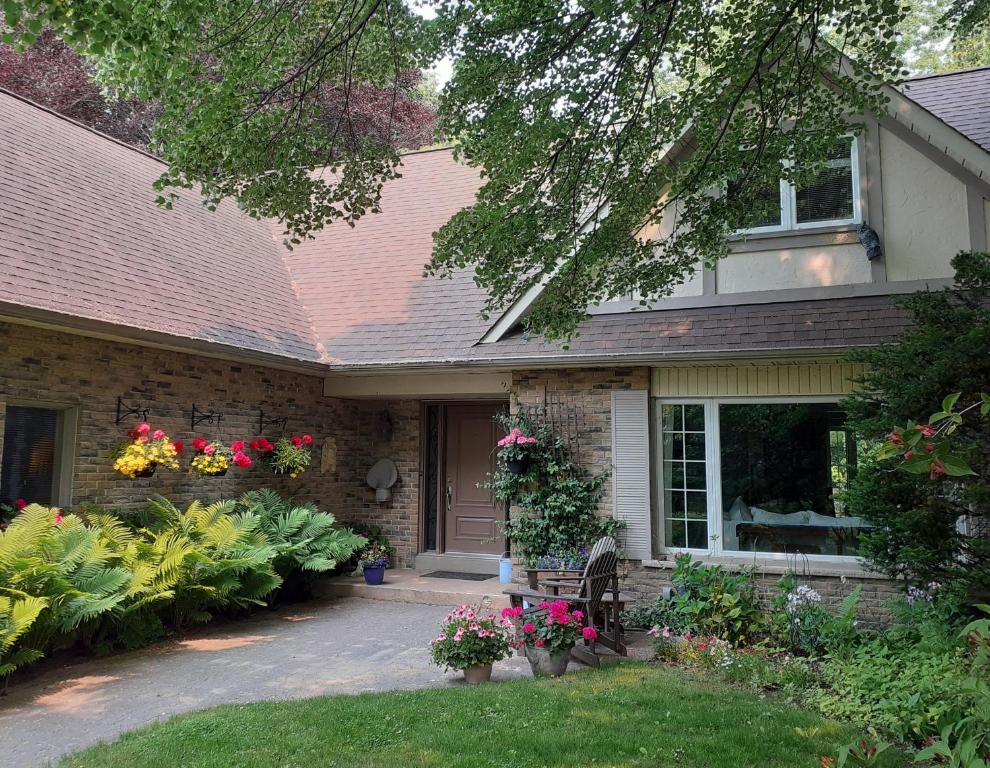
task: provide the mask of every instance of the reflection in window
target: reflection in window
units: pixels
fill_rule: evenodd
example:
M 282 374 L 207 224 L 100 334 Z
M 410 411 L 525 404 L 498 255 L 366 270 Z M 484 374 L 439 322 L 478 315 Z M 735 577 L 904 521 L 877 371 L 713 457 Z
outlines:
M 60 412 L 52 409 L 16 406 L 6 407 L 2 461 L 0 465 L 0 501 L 11 503 L 17 499 L 23 499 L 29 503 L 52 505 L 55 497 L 55 477 L 57 436 Z
M 836 495 L 844 490 L 850 473 L 855 470 L 856 448 L 854 436 L 843 428 L 844 415 L 834 404 L 796 403 L 788 404 L 720 404 L 719 423 L 723 534 L 723 549 L 730 550 L 836 555 L 855 555 L 859 533 L 869 526 L 859 518 L 846 516 Z
M 838 220 L 848 220 L 854 218 L 854 201 L 852 155 L 852 137 L 844 137 L 829 154 L 826 166 L 810 184 L 795 190 L 795 218 L 797 224 L 819 223 Z
M 705 422 L 703 405 L 689 405 L 671 404 L 662 406 L 661 417 L 663 466 L 662 477 L 663 503 L 667 546 L 703 549 L 708 546 Z

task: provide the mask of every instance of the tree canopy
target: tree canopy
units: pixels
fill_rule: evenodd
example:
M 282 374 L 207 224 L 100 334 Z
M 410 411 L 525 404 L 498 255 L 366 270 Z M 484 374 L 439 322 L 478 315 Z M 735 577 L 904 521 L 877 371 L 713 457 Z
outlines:
M 555 339 L 571 334 L 590 303 L 634 293 L 648 303 L 726 252 L 726 235 L 764 213 L 779 175 L 800 184 L 819 172 L 838 138 L 858 127 L 848 117 L 884 108 L 881 83 L 902 76 L 899 28 L 911 9 L 901 0 L 756 0 L 712 3 L 701 0 L 437 0 L 435 21 L 426 22 L 400 0 L 172 0 L 82 0 L 47 2 L 3 0 L 7 43 L 31 44 L 46 26 L 95 64 L 101 83 L 122 98 L 160 103 L 151 147 L 171 164 L 159 184 L 165 206 L 173 186 L 200 186 L 209 206 L 230 195 L 250 214 L 281 219 L 291 243 L 338 219 L 352 223 L 378 206 L 381 185 L 398 171 L 392 124 L 404 74 L 443 54 L 455 58 L 454 76 L 441 97 L 441 131 L 456 141 L 459 158 L 484 171 L 486 182 L 475 205 L 460 212 L 440 231 L 430 271 L 441 276 L 469 267 L 488 294 L 488 312 L 500 311 L 538 282 L 548 284 L 527 319 L 532 329 Z M 990 11 L 988 0 L 951 0 L 938 23 L 976 35 Z M 360 132 L 355 105 L 365 87 L 385 92 L 389 118 L 380 130 Z M 319 108 L 329 92 L 338 111 Z

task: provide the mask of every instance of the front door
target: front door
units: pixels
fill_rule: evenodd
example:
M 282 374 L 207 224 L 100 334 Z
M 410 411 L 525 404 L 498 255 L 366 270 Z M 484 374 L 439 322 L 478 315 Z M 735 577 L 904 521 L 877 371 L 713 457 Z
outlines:
M 483 554 L 501 554 L 505 549 L 504 539 L 495 523 L 505 519 L 502 505 L 496 502 L 491 491 L 480 487 L 495 470 L 495 445 L 501 434 L 495 419 L 500 404 L 451 404 L 446 407 L 444 486 L 444 551 Z

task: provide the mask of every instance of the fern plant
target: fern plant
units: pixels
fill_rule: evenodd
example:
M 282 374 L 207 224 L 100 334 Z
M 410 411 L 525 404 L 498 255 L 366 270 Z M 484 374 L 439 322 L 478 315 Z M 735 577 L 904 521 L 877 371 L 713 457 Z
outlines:
M 273 567 L 284 583 L 281 593 L 290 592 L 297 597 L 308 597 L 312 592 L 312 574 L 330 572 L 341 562 L 347 560 L 366 543 L 366 539 L 345 528 L 338 527 L 333 515 L 321 511 L 312 503 L 296 505 L 268 488 L 245 493 L 237 502 L 235 508 L 242 517 L 254 517 L 258 522 L 259 530 L 276 552 Z
M 277 552 L 258 529 L 260 520 L 250 514 L 233 514 L 234 502 L 228 500 L 207 505 L 195 500 L 182 512 L 168 500 L 159 496 L 151 501 L 151 506 L 165 526 L 158 536 L 183 536 L 192 544 L 191 551 L 183 558 L 174 588 L 173 621 L 177 626 L 211 620 L 213 611 L 264 605 L 264 598 L 280 585 L 281 580 L 272 567 Z

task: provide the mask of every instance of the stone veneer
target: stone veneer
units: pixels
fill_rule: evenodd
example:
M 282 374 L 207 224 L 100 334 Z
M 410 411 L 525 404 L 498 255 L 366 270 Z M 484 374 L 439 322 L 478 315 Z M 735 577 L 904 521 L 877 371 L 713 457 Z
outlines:
M 72 482 L 72 503 L 91 502 L 114 509 L 140 508 L 151 495 L 160 494 L 181 505 L 198 498 L 207 501 L 234 497 L 251 488 L 269 487 L 300 500 L 312 501 L 344 522 L 380 524 L 397 548 L 399 565 L 411 564 L 416 550 L 416 523 L 418 516 L 418 404 L 407 402 L 362 402 L 324 397 L 320 376 L 0 322 L 0 451 L 6 403 L 65 406 L 79 413 Z M 137 418 L 115 424 L 118 395 L 130 404 L 149 408 L 148 421 L 188 445 L 197 434 L 229 441 L 258 437 L 259 412 L 287 418 L 286 434 L 312 433 L 314 440 L 313 465 L 296 480 L 275 475 L 259 464 L 245 471 L 232 469 L 225 478 L 204 478 L 184 472 L 159 472 L 152 478 L 131 480 L 112 471 L 109 455 Z M 364 478 L 376 458 L 393 457 L 399 466 L 400 480 L 391 502 L 379 506 Z M 203 410 L 223 413 L 220 426 L 205 423 L 192 430 L 190 422 L 192 404 Z M 336 462 L 321 468 L 321 455 L 326 441 L 336 449 Z M 374 429 L 386 411 L 391 415 L 394 430 Z

